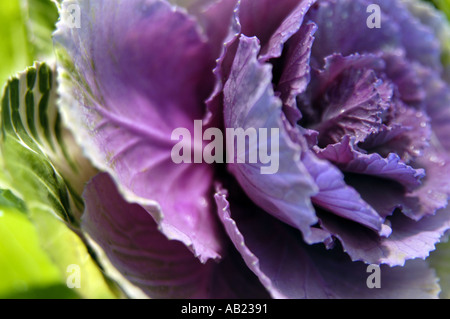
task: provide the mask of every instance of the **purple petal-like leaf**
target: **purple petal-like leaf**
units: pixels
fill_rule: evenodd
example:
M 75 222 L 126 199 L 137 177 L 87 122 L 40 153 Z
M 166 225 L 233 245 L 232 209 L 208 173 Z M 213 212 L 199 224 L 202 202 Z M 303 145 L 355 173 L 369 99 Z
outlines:
M 141 206 L 137 204 L 130 204 L 123 199 L 111 177 L 105 173 L 100 173 L 88 184 L 84 193 L 84 198 L 86 205 L 81 226 L 83 232 L 88 235 L 90 239 L 100 247 L 113 267 L 130 283 L 144 292 L 148 297 L 157 298 L 266 298 L 267 294 L 252 274 L 240 261 L 233 251 L 227 252 L 226 260 L 219 263 L 210 261 L 203 265 L 181 242 L 168 240 L 159 230 L 157 225 L 149 213 Z M 116 274 L 113 279 L 118 279 Z M 234 286 L 239 285 L 239 290 Z
M 319 144 L 325 145 L 331 143 L 336 143 L 340 141 L 342 137 L 348 134 L 354 136 L 357 142 L 364 140 L 369 134 L 378 131 L 382 123 L 382 115 L 388 109 L 390 100 L 392 96 L 392 88 L 390 84 L 378 79 L 374 71 L 369 69 L 348 69 L 340 75 L 319 100 L 319 104 L 321 109 L 320 121 L 312 127 L 319 132 Z
M 385 64 L 381 58 L 372 54 L 356 54 L 345 57 L 339 54 L 334 54 L 325 58 L 325 64 L 323 69 L 312 68 L 311 75 L 311 81 L 306 91 L 298 96 L 297 102 L 302 115 L 302 124 L 319 131 L 319 142 L 326 145 L 330 142 L 338 143 L 344 135 L 349 134 L 357 136 L 359 140 L 363 140 L 370 134 L 379 130 L 381 126 L 382 116 L 387 110 L 393 92 L 390 83 L 378 78 L 378 73 L 384 70 Z
M 446 44 L 450 36 L 450 25 L 449 21 L 446 16 L 445 13 L 436 8 L 431 2 L 425 2 L 417 0 L 410 0 L 402 2 L 408 9 L 423 25 L 427 26 L 440 41 L 441 42 L 441 46 L 443 58 L 447 61 L 450 54 L 450 47 Z M 444 63 L 444 67 L 443 78 L 450 84 L 450 63 Z
M 422 156 L 416 160 L 416 165 L 424 168 L 427 174 L 423 182 L 423 186 L 413 191 L 407 196 L 419 198 L 420 207 L 407 216 L 417 220 L 421 219 L 424 216 L 433 215 L 438 210 L 447 207 L 450 196 L 450 155 L 446 152 L 437 150 L 432 146 L 426 150 Z
M 224 42 L 229 33 L 230 26 L 232 23 L 234 12 L 238 2 L 238 0 L 208 0 L 206 3 L 192 7 L 187 11 L 196 17 L 200 25 L 205 31 L 206 36 L 208 37 L 208 42 L 212 48 L 212 52 L 213 56 L 218 57 L 223 48 Z
M 264 0 L 257 1 L 249 0 L 241 0 L 239 7 L 239 20 L 242 27 L 242 34 L 243 34 L 249 37 L 256 36 L 260 41 L 262 49 L 268 44 L 281 25 L 289 23 L 286 18 L 291 14 L 296 7 L 303 3 L 310 2 L 309 0 L 282 0 L 278 1 Z M 294 28 L 294 32 L 289 35 L 290 37 L 300 27 L 302 20 L 300 17 L 300 20 L 294 21 L 299 23 L 295 26 L 293 25 L 290 27 Z M 279 53 L 281 54 L 281 49 Z
M 375 53 L 386 49 L 399 48 L 401 44 L 401 40 L 399 36 L 399 27 L 389 14 L 381 14 L 381 28 L 370 29 L 367 25 L 368 12 L 366 12 L 369 5 L 378 1 L 352 0 L 344 0 L 340 1 L 332 0 L 325 0 L 317 3 L 307 14 L 306 21 L 311 20 L 317 24 L 319 28 L 315 35 L 316 39 L 312 48 L 313 62 L 315 67 L 319 67 L 323 66 L 325 57 L 335 53 L 339 53 L 345 56 L 355 53 Z
M 217 62 L 217 66 L 214 71 L 217 79 L 215 90 L 207 102 L 210 113 L 207 116 L 208 123 L 221 123 L 221 115 L 223 95 L 222 94 L 223 85 L 228 79 L 239 42 L 237 36 L 241 33 L 248 36 L 256 36 L 259 40 L 262 46 L 260 60 L 264 62 L 270 59 L 280 57 L 285 43 L 293 35 L 299 30 L 306 12 L 316 0 L 283 0 L 276 3 L 269 1 L 250 1 L 244 0 L 239 3 L 236 10 L 237 14 L 232 22 L 229 34 L 225 42 L 225 48 Z M 295 108 L 289 108 L 293 118 L 299 117 L 299 111 Z M 296 84 L 301 86 L 300 82 L 304 81 L 299 79 Z M 265 23 L 258 23 L 264 18 Z
M 204 262 L 210 258 L 220 258 L 221 246 L 218 225 L 213 215 L 208 197 L 211 188 L 213 175 L 212 168 L 206 164 L 175 164 L 171 158 L 171 149 L 178 141 L 171 140 L 173 130 L 182 126 L 193 132 L 193 121 L 204 116 L 204 100 L 210 94 L 214 80 L 211 72 L 215 58 L 211 53 L 211 48 L 195 20 L 182 11 L 176 10 L 164 1 L 154 0 L 121 0 L 117 1 L 83 1 L 80 5 L 82 20 L 80 29 L 72 28 L 61 21 L 55 34 L 55 42 L 59 57 L 61 78 L 62 113 L 66 122 L 87 155 L 99 169 L 109 172 L 118 184 L 127 200 L 145 205 L 157 221 L 168 238 L 182 241 Z
M 373 176 L 381 178 L 391 179 L 401 184 L 411 190 L 416 188 L 421 185 L 420 181 L 425 175 L 424 169 L 415 169 L 402 162 L 398 155 L 391 153 L 385 159 L 376 153 L 370 154 L 365 154 L 355 149 L 353 141 L 346 135 L 340 143 L 328 145 L 325 149 L 317 151 L 318 156 L 323 159 L 326 159 L 336 164 L 342 171 L 347 172 Z
M 317 0 L 299 0 L 295 8 L 290 11 L 289 15 L 285 18 L 281 24 L 273 34 L 267 43 L 262 43 L 262 47 L 260 55 L 260 60 L 264 62 L 274 58 L 277 58 L 281 56 L 285 42 L 298 31 L 302 24 L 305 16 L 307 12 L 310 8 Z M 273 9 L 273 2 L 271 2 L 272 7 L 267 7 L 268 11 L 269 10 Z M 280 5 L 280 1 L 277 1 L 276 5 L 279 6 Z
M 250 202 L 239 198 L 232 200 L 234 193 L 227 198 L 227 191 L 219 190 L 215 197 L 218 207 L 218 212 L 227 233 L 249 268 L 257 275 L 261 282 L 274 298 L 399 298 L 436 298 L 439 292 L 436 278 L 425 262 L 417 261 L 408 262 L 404 267 L 391 268 L 381 265 L 382 284 L 380 289 L 369 289 L 367 285 L 367 266 L 360 262 L 352 262 L 343 254 L 336 249 L 330 251 L 316 245 L 311 247 L 305 245 L 299 236 L 286 225 L 281 223 L 257 208 Z
M 395 214 L 389 218 L 392 230 L 392 234 L 388 237 L 381 237 L 367 229 L 360 226 L 354 223 L 338 219 L 330 214 L 319 214 L 322 228 L 332 234 L 339 239 L 342 244 L 344 251 L 351 257 L 353 261 L 363 261 L 369 264 L 386 264 L 390 266 L 403 266 L 405 261 L 418 258 L 424 259 L 429 256 L 429 252 L 435 249 L 435 244 L 439 243 L 442 237 L 450 227 L 450 210 L 446 210 L 438 211 L 436 215 L 425 217 L 419 221 L 415 221 L 401 214 Z M 384 196 L 378 196 L 380 201 L 384 200 Z
M 398 50 L 382 53 L 381 55 L 386 64 L 385 72 L 387 76 L 395 85 L 400 98 L 407 103 L 418 105 L 422 103 L 425 97 L 426 93 L 423 87 L 423 84 L 419 76 L 415 70 L 412 63 L 408 61 L 403 50 Z
M 400 208 L 405 215 L 412 219 L 417 221 L 427 216 L 434 215 L 437 210 L 447 207 L 450 194 L 450 167 L 448 154 L 431 146 L 424 153 L 419 159 L 417 159 L 415 165 L 424 168 L 426 175 L 422 181 L 422 185 L 414 190 L 408 191 L 403 188 L 399 184 L 383 180 L 372 179 L 359 176 L 352 176 L 355 178 L 348 178 L 347 182 L 358 190 L 364 199 L 376 208 L 381 215 L 389 214 L 396 208 Z M 380 201 L 381 194 L 383 194 L 383 200 Z
M 423 151 L 428 147 L 432 134 L 432 129 L 430 119 L 424 111 L 414 109 L 403 104 L 397 101 L 395 107 L 392 117 L 387 125 L 383 125 L 379 131 L 370 135 L 361 143 L 357 145 L 371 153 L 377 153 L 385 157 L 390 153 L 395 153 L 406 163 L 407 163 L 423 155 Z
M 313 35 L 317 28 L 316 24 L 308 23 L 310 24 L 303 25 L 297 33 L 288 42 L 284 59 L 282 75 L 277 85 L 276 90 L 281 93 L 280 97 L 283 101 L 286 115 L 287 114 L 296 112 L 289 119 L 291 123 L 295 123 L 300 119 L 301 115 L 297 107 L 296 98 L 299 94 L 304 92 L 310 80 L 310 69 L 309 62 L 311 51 L 311 47 L 314 40 Z
M 381 233 L 386 230 L 382 227 L 383 220 L 377 212 L 369 205 L 364 201 L 355 189 L 345 183 L 343 174 L 334 166 L 327 161 L 316 158 L 312 152 L 305 152 L 302 157 L 303 162 L 314 179 L 319 188 L 319 192 L 313 198 L 313 203 L 339 216 L 352 220 L 365 226 L 376 232 Z
M 158 229 L 157 225 L 148 212 L 140 205 L 127 203 L 118 191 L 112 179 L 107 174 L 103 173 L 96 176 L 87 186 L 84 195 L 86 206 L 82 221 L 82 230 L 86 233 L 104 250 L 106 255 L 117 270 L 121 272 L 130 282 L 144 291 L 150 298 L 200 298 L 208 295 L 209 284 L 213 263 L 202 265 L 182 243 L 168 240 Z
M 311 94 L 312 99 L 316 99 L 325 93 L 328 87 L 330 87 L 344 71 L 352 69 L 362 69 L 373 70 L 377 72 L 385 70 L 385 61 L 375 54 L 361 54 L 357 53 L 345 56 L 339 53 L 333 53 L 333 54 L 325 57 L 323 69 L 313 68 L 313 76 L 311 88 L 312 93 Z
M 448 138 L 450 135 L 450 85 L 439 77 L 438 73 L 427 68 L 417 66 L 417 70 L 420 76 L 423 80 L 424 86 L 426 91 L 425 108 L 427 114 L 431 120 L 431 127 L 441 146 L 445 148 L 445 150 L 450 151 L 450 139 Z
M 227 233 L 249 268 L 256 274 L 273 298 L 327 298 L 332 295 L 313 265 L 308 261 L 308 257 L 303 250 L 299 239 L 281 223 L 247 202 L 243 201 L 238 205 L 231 207 L 227 199 L 227 192 L 220 189 L 215 196 L 218 208 L 218 212 Z M 230 214 L 233 209 L 233 215 Z
M 326 0 L 321 2 L 308 13 L 307 18 L 321 26 L 316 34 L 316 39 L 313 49 L 313 55 L 320 66 L 323 62 L 323 58 L 335 52 L 339 52 L 345 56 L 357 52 L 362 53 L 388 51 L 405 47 L 407 58 L 419 62 L 436 70 L 441 70 L 440 53 L 440 43 L 433 33 L 432 29 L 422 23 L 412 15 L 401 1 L 395 0 Z M 369 28 L 367 24 L 368 14 L 367 9 L 371 3 L 381 6 L 381 28 Z
M 417 61 L 424 65 L 432 68 L 438 71 L 442 71 L 441 54 L 441 48 L 440 43 L 432 28 L 424 24 L 410 12 L 403 1 L 397 0 L 367 0 L 371 3 L 378 4 L 381 8 L 382 12 L 381 13 L 382 16 L 387 15 L 399 26 L 399 35 L 401 35 L 401 42 L 402 46 L 406 51 L 406 57 L 410 60 Z
M 229 169 L 239 182 L 242 188 L 255 203 L 274 216 L 302 231 L 307 242 L 311 232 L 309 227 L 317 222 L 310 198 L 316 192 L 317 188 L 300 159 L 302 148 L 291 140 L 284 126 L 281 101 L 274 96 L 271 80 L 271 66 L 258 61 L 259 46 L 257 39 L 241 36 L 239 46 L 230 76 L 224 88 L 224 116 L 226 128 L 254 129 L 259 133 L 259 129 L 278 130 L 279 140 L 269 132 L 266 137 L 267 141 L 261 141 L 261 134 L 258 140 L 268 147 L 273 141 L 278 148 L 278 153 L 272 149 L 272 154 L 279 162 L 277 171 L 272 174 L 262 174 L 261 169 L 264 165 L 259 161 L 255 163 L 237 163 L 237 158 L 246 158 L 250 152 L 256 152 L 265 145 L 250 145 L 243 154 L 237 154 L 235 141 L 227 141 L 228 146 L 234 148 L 234 157 L 229 165 Z

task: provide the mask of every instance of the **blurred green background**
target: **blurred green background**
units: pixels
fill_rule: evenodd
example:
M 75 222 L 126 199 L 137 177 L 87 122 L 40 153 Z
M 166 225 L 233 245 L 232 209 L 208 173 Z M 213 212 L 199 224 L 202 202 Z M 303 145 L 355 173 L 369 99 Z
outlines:
M 0 59 L 1 63 L 0 70 L 0 83 L 4 83 L 9 76 L 21 71 L 26 67 L 32 65 L 34 60 L 52 60 L 52 46 L 51 35 L 58 17 L 58 12 L 54 3 L 49 0 L 0 0 Z

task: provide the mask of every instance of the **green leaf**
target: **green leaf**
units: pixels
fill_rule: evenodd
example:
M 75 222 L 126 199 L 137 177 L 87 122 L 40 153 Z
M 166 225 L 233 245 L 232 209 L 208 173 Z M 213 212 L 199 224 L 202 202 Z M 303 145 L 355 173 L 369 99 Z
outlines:
M 7 190 L 0 190 L 0 298 L 53 298 L 63 299 L 86 298 L 115 298 L 108 285 L 103 278 L 101 272 L 93 261 L 80 238 L 62 223 L 44 211 L 29 212 L 33 221 L 29 220 L 25 211 L 24 203 L 11 192 Z M 80 287 L 69 289 L 66 280 L 70 274 L 66 271 L 69 265 L 77 265 L 80 270 Z
M 57 289 L 64 285 L 68 275 L 67 270 L 71 264 L 79 267 L 81 279 L 81 287 L 76 289 L 76 294 L 84 298 L 112 298 L 116 296 L 111 290 L 114 286 L 108 279 L 104 277 L 78 229 L 79 219 L 85 207 L 81 197 L 84 185 L 97 172 L 83 156 L 80 150 L 74 142 L 72 136 L 62 124 L 56 103 L 56 74 L 46 63 L 35 63 L 35 65 L 9 80 L 4 90 L 1 106 L 0 147 L 0 182 L 22 199 L 16 199 L 11 191 L 0 192 L 0 205 L 18 207 L 23 210 L 34 228 L 34 235 L 28 239 L 33 243 L 37 242 L 51 263 L 53 271 L 58 273 L 59 281 L 49 283 Z M 15 236 L 18 231 L 15 227 L 11 235 Z M 40 292 L 32 290 L 30 296 Z M 34 276 L 39 277 L 39 271 L 35 271 Z M 22 240 L 26 240 L 25 232 Z M 22 253 L 18 251 L 18 259 Z M 3 277 L 0 272 L 0 282 Z
M 68 267 L 72 265 L 79 267 L 80 281 L 80 288 L 75 289 L 78 294 L 84 298 L 108 299 L 117 297 L 111 290 L 115 288 L 113 283 L 104 278 L 102 273 L 98 266 L 92 258 L 86 246 L 80 237 L 63 223 L 55 218 L 45 210 L 36 209 L 30 213 L 30 217 L 36 229 L 41 246 L 53 262 L 56 267 L 65 278 L 64 285 L 71 272 L 68 272 Z
M 22 195 L 24 200 L 31 211 L 36 207 L 40 208 L 44 207 L 49 211 L 55 212 L 57 216 L 75 228 L 83 211 L 83 203 L 81 195 L 85 183 L 97 172 L 84 157 L 72 138 L 71 134 L 63 127 L 56 103 L 56 84 L 54 71 L 44 63 L 36 63 L 34 67 L 29 68 L 15 77 L 10 79 L 4 91 L 1 113 L 1 137 L 0 150 L 3 160 L 3 167 L 8 174 L 7 178 L 10 182 L 9 188 Z
M 1 206 L 0 215 L 0 298 L 9 298 L 16 295 L 24 295 L 31 291 L 38 289 L 46 289 L 56 285 L 60 285 L 63 279 L 60 272 L 37 242 L 39 242 L 38 235 L 33 225 L 24 213 L 17 209 L 12 207 L 5 207 Z
M 436 247 L 436 250 L 432 252 L 427 260 L 429 263 L 435 270 L 439 279 L 439 283 L 441 287 L 441 292 L 439 297 L 442 299 L 450 299 L 450 241 L 449 241 L 438 244 Z
M 10 190 L 0 189 L 0 207 L 3 208 L 15 208 L 21 212 L 25 212 L 26 211 L 26 207 L 24 202 L 13 194 Z
M 73 289 L 69 289 L 66 285 L 60 284 L 44 287 L 34 287 L 25 291 L 22 291 L 8 294 L 6 297 L 8 299 L 80 299 L 80 296 Z
M 432 1 L 437 7 L 438 8 L 446 14 L 449 20 L 450 20 L 450 0 L 432 0 Z

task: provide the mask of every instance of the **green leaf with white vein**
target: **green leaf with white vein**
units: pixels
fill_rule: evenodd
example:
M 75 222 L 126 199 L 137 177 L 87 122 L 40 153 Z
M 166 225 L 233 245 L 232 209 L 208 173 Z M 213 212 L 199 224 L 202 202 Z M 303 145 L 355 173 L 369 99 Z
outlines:
M 71 135 L 63 126 L 56 104 L 57 97 L 54 71 L 45 63 L 38 63 L 8 81 L 2 100 L 1 121 L 1 140 L 0 149 L 3 160 L 3 165 L 8 175 L 7 178 L 10 182 L 9 187 L 22 195 L 29 208 L 44 206 L 69 224 L 76 226 L 83 209 L 81 194 L 85 183 L 95 174 L 95 170 L 84 157 L 73 140 Z
M 50 261 L 53 275 L 51 284 L 55 284 L 58 291 L 65 291 L 67 267 L 73 264 L 79 267 L 83 282 L 77 292 L 81 297 L 92 298 L 111 298 L 116 297 L 109 288 L 114 286 L 104 277 L 78 229 L 79 219 L 85 207 L 81 196 L 85 184 L 97 172 L 85 158 L 62 123 L 57 106 L 56 81 L 56 74 L 46 63 L 37 63 L 25 71 L 10 79 L 5 88 L 1 103 L 0 148 L 0 186 L 9 189 L 0 191 L 0 207 L 14 207 L 24 213 L 24 217 L 29 219 L 20 223 L 31 229 L 29 241 L 41 247 L 40 254 L 45 254 Z M 19 228 L 10 229 L 11 236 L 21 235 Z M 45 274 L 38 269 L 34 274 L 38 277 Z M 5 280 L 0 272 L 0 281 Z M 41 293 L 48 293 L 47 288 Z M 16 265 L 8 263 L 12 268 Z M 54 272 L 58 274 L 56 281 Z M 24 235 L 23 240 L 28 240 Z

